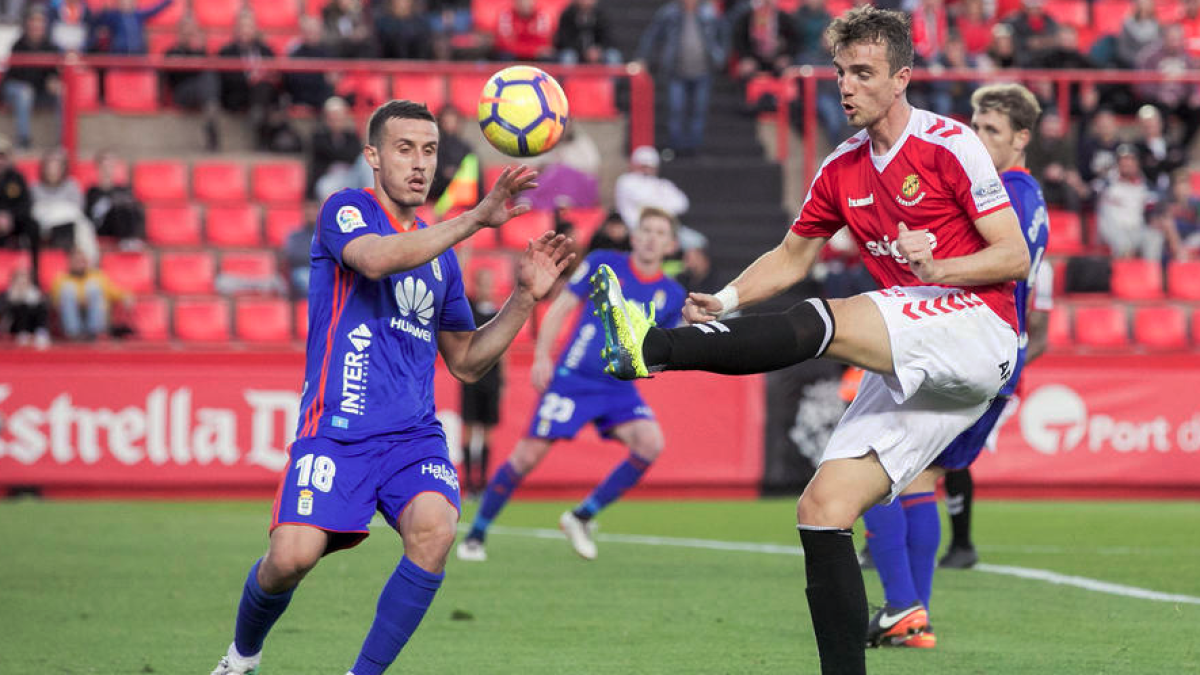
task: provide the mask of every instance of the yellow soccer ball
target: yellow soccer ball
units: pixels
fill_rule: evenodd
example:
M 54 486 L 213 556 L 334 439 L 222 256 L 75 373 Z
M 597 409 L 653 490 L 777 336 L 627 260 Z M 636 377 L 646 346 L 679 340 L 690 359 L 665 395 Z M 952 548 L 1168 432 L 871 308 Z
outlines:
M 481 130 L 491 145 L 504 154 L 516 157 L 524 157 L 540 155 L 552 149 L 562 136 L 568 119 L 568 103 L 562 88 L 554 78 L 540 69 L 529 66 L 519 65 L 506 68 L 494 74 L 483 87 L 478 104 L 478 118 Z

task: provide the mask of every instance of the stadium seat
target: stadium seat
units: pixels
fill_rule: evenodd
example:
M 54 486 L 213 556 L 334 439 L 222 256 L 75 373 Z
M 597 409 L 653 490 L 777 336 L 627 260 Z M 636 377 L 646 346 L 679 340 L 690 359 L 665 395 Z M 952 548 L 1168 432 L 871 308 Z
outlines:
M 180 0 L 175 0 L 164 9 L 149 19 L 146 23 L 147 28 L 175 28 L 186 12 L 186 3 Z M 159 0 L 138 0 L 138 5 L 141 10 L 152 6 L 158 4 Z
M 294 326 L 296 337 L 301 340 L 306 340 L 308 336 L 308 304 L 307 300 L 303 299 L 294 303 Z
M 274 161 L 256 164 L 251 170 L 252 198 L 265 204 L 295 204 L 303 201 L 306 184 L 306 169 L 300 161 Z
M 493 0 L 471 0 L 470 5 L 471 16 L 476 31 L 490 35 L 494 35 L 498 26 L 500 13 L 510 4 Z
M 482 189 L 485 193 L 491 189 L 495 184 L 500 175 L 509 164 L 488 164 L 483 167 L 482 182 Z
M 227 342 L 230 338 L 230 313 L 228 303 L 224 298 L 212 297 L 208 298 L 189 298 L 176 300 L 174 308 L 174 332 L 178 339 L 190 342 Z
M 303 226 L 304 213 L 301 208 L 279 206 L 267 208 L 264 220 L 264 226 L 267 245 L 276 248 L 282 247 L 290 234 Z
M 1078 255 L 1084 252 L 1082 223 L 1079 214 L 1073 211 L 1063 210 L 1049 210 L 1048 215 L 1050 226 L 1046 251 L 1047 255 Z
M 1046 13 L 1059 23 L 1069 25 L 1078 29 L 1088 25 L 1090 21 L 1088 4 L 1086 0 L 1048 0 L 1044 7 Z
M 206 294 L 213 293 L 216 267 L 212 253 L 208 251 L 191 251 L 183 252 L 161 252 L 159 259 L 159 281 L 161 290 L 173 294 Z
M 1194 195 L 1200 194 L 1200 169 L 1193 169 L 1189 175 L 1189 181 L 1191 192 Z
M 0 249 L 0 291 L 6 290 L 12 274 L 17 268 L 28 268 L 30 265 L 30 254 L 25 251 L 4 249 Z
M 352 72 L 347 73 L 339 80 L 335 90 L 338 95 L 348 99 L 353 99 L 355 110 L 372 110 L 390 99 L 390 90 L 387 76 L 368 72 Z
M 14 160 L 14 166 L 26 181 L 27 185 L 31 185 L 38 181 L 40 169 L 40 157 L 35 155 L 20 157 Z
M 154 71 L 144 70 L 113 69 L 104 72 L 105 106 L 116 112 L 150 114 L 157 112 L 159 108 L 158 94 L 159 86 L 158 74 Z
M 563 81 L 564 92 L 569 102 L 569 117 L 576 119 L 588 118 L 601 119 L 613 119 L 619 115 L 616 105 L 614 84 L 612 78 L 604 76 L 585 76 L 573 75 Z
M 70 172 L 80 185 L 81 189 L 85 191 L 96 184 L 98 173 L 95 159 L 78 159 L 71 164 Z M 130 183 L 130 165 L 122 159 L 117 160 L 115 180 L 119 183 Z
M 461 111 L 470 119 L 475 119 L 479 98 L 483 88 L 490 76 L 486 74 L 460 73 L 452 76 L 450 80 L 450 103 L 457 109 Z
M 95 70 L 88 69 L 76 69 L 72 97 L 73 102 L 76 113 L 90 113 L 98 111 L 100 107 L 99 98 L 99 77 Z
M 201 235 L 200 217 L 196 207 L 189 204 L 174 206 L 165 206 L 147 205 L 146 210 L 146 234 L 148 242 L 157 246 L 199 246 L 202 240 Z
M 148 31 L 146 36 L 147 44 L 147 50 L 150 55 L 160 56 L 163 55 L 178 42 L 178 33 L 173 30 L 169 31 L 160 31 Z
M 299 28 L 300 5 L 296 0 L 248 0 L 248 5 L 256 20 L 257 25 L 261 30 L 272 31 L 297 32 Z
M 1081 346 L 1105 349 L 1120 349 L 1129 347 L 1129 341 L 1126 310 L 1123 306 L 1107 304 L 1101 305 L 1077 306 L 1074 312 L 1074 330 L 1075 342 Z
M 515 284 L 515 260 L 511 255 L 503 252 L 493 253 L 480 252 L 471 256 L 466 264 L 464 284 L 467 295 L 472 297 L 475 292 L 475 280 L 477 272 L 481 269 L 486 268 L 492 272 L 494 290 L 493 295 L 496 302 L 503 302 L 511 292 Z
M 155 289 L 155 266 L 152 253 L 144 251 L 119 251 L 103 254 L 100 264 L 100 268 L 115 285 L 130 293 L 139 294 L 153 293 Z
M 169 309 L 167 300 L 161 296 L 155 295 L 136 298 L 129 314 L 130 323 L 136 338 L 144 340 L 166 340 L 169 336 L 170 330 Z
M 38 283 L 43 290 L 50 291 L 58 277 L 67 272 L 68 266 L 68 255 L 66 251 L 55 249 L 44 249 L 39 252 L 38 267 Z
M 1185 262 L 1171 262 L 1167 268 L 1167 287 L 1169 296 L 1176 299 L 1200 301 L 1200 261 L 1189 261 Z M 1200 343 L 1200 336 L 1196 337 Z
M 224 275 L 232 275 L 243 279 L 257 281 L 267 281 L 277 276 L 278 261 L 273 251 L 261 250 L 260 251 L 226 252 L 221 256 L 220 273 Z
M 1155 350 L 1182 350 L 1188 347 L 1186 310 L 1178 306 L 1168 305 L 1139 307 L 1135 311 L 1133 321 L 1134 340 L 1136 344 Z
M 1113 294 L 1118 298 L 1136 300 L 1151 300 L 1163 297 L 1162 273 L 1162 266 L 1159 262 L 1139 259 L 1113 260 L 1111 285 Z
M 1130 15 L 1132 4 L 1131 0 L 1097 0 L 1092 4 L 1091 25 L 1100 35 L 1116 35 L 1120 33 L 1123 22 Z
M 536 238 L 545 232 L 554 229 L 553 215 L 549 212 L 537 211 L 530 211 L 508 221 L 499 230 L 501 245 L 506 248 L 523 251 L 526 247 L 530 239 Z
M 447 98 L 445 77 L 441 74 L 421 73 L 409 73 L 394 76 L 392 80 L 392 94 L 394 98 L 422 101 L 436 114 L 445 106 Z M 473 108 L 468 110 L 459 110 L 460 113 L 473 117 L 475 110 Z
M 235 336 L 240 340 L 259 343 L 286 342 L 292 340 L 292 308 L 289 302 L 281 299 L 243 298 L 235 302 Z
M 1047 341 L 1049 349 L 1071 349 L 1074 345 L 1071 334 L 1069 305 L 1059 303 L 1051 309 L 1049 319 Z
M 198 2 L 190 3 L 196 20 L 203 29 L 231 29 L 235 22 L 236 17 L 243 4 L 243 0 L 203 0 Z
M 214 246 L 223 247 L 259 247 L 263 244 L 260 207 L 251 204 L 224 206 L 210 206 L 206 209 L 205 228 L 206 241 Z
M 245 165 L 238 162 L 215 160 L 197 161 L 192 168 L 192 183 L 194 197 L 205 202 L 228 202 L 241 203 L 247 201 L 247 171 Z
M 167 202 L 178 203 L 188 200 L 188 167 L 182 161 L 165 159 L 139 161 L 134 166 L 132 188 L 137 199 L 148 204 Z
M 602 207 L 570 208 L 566 214 L 566 218 L 575 225 L 575 239 L 577 243 L 585 247 L 597 231 L 607 215 L 607 211 Z

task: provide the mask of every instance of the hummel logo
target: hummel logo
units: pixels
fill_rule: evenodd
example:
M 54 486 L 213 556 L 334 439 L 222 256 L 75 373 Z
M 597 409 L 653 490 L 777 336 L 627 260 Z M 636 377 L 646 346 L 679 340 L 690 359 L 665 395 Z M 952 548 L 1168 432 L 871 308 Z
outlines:
M 850 198 L 848 196 L 848 203 L 849 207 L 864 207 L 873 204 L 873 192 L 866 197 L 858 199 Z
M 879 616 L 879 625 L 881 629 L 886 630 L 890 628 L 920 608 L 920 606 L 912 606 L 895 615 L 889 615 L 886 608 Z
M 372 334 L 364 322 L 354 329 L 349 333 L 348 337 L 357 352 L 361 352 L 369 346 L 371 342 Z

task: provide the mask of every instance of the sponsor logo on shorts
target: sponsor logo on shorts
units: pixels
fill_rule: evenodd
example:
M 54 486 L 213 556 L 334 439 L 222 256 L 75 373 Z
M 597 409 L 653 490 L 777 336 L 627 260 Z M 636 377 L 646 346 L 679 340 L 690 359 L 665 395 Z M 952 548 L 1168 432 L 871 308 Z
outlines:
M 353 206 L 343 206 L 338 211 L 336 217 L 336 221 L 341 231 L 347 234 L 361 228 L 366 227 L 361 211 L 357 208 Z
M 421 466 L 421 475 L 429 475 L 438 480 L 440 480 L 455 490 L 459 490 L 459 481 L 458 476 L 455 470 L 442 464 L 432 463 L 427 463 Z
M 300 491 L 297 506 L 297 513 L 300 515 L 307 516 L 312 514 L 313 508 L 313 491 L 306 489 Z

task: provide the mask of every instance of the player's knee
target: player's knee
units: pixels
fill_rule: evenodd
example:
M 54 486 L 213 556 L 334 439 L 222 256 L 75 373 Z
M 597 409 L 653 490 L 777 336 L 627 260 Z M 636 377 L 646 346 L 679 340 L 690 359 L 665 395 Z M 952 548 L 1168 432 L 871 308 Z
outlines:
M 411 530 L 403 534 L 405 554 L 418 565 L 430 571 L 439 571 L 444 565 L 446 557 L 454 542 L 457 534 L 456 523 L 443 519 L 431 519 L 426 521 L 415 523 Z
M 629 448 L 632 454 L 648 462 L 652 462 L 656 460 L 664 449 L 665 443 L 661 433 L 645 432 L 647 433 L 638 434 L 634 439 Z
M 818 490 L 806 490 L 797 502 L 797 523 L 801 525 L 850 529 L 860 515 L 860 510 L 856 503 L 851 500 L 839 498 L 833 495 L 825 494 Z
M 299 547 L 273 546 L 260 566 L 260 584 L 264 589 L 289 588 L 293 587 L 300 582 L 307 573 L 316 565 L 320 558 L 320 552 L 310 551 Z
M 549 442 L 524 438 L 516 447 L 510 457 L 509 462 L 515 471 L 524 476 L 533 470 L 545 456 L 551 446 Z

